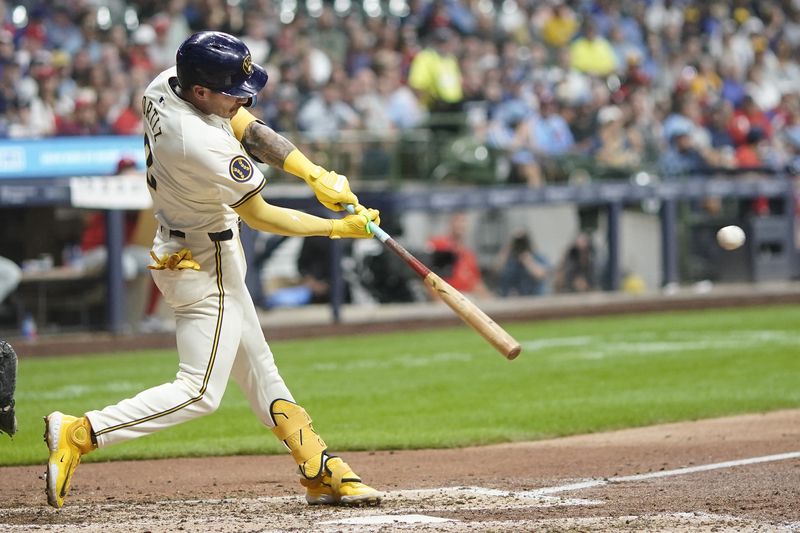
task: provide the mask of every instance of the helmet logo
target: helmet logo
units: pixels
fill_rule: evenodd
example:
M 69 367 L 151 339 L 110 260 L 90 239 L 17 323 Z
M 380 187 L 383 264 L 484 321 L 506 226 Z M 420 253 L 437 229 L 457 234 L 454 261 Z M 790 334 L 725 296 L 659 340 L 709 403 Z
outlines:
M 252 60 L 250 55 L 249 54 L 245 56 L 245 57 L 242 64 L 242 69 L 246 75 L 250 76 L 253 72 Z

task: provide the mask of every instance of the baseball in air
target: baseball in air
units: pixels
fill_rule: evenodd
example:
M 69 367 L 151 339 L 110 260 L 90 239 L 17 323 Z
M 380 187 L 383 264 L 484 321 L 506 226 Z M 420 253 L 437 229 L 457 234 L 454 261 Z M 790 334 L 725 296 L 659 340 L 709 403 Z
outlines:
M 733 225 L 728 225 L 718 230 L 717 235 L 717 241 L 722 248 L 726 250 L 734 250 L 740 247 L 744 244 L 746 237 L 744 231 L 739 226 Z

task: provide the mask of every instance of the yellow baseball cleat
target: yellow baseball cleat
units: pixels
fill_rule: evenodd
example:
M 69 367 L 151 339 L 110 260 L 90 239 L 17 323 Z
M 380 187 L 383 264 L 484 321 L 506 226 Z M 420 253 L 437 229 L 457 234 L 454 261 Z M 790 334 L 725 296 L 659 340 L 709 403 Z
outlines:
M 322 474 L 316 478 L 309 480 L 301 477 L 300 483 L 306 488 L 306 501 L 312 505 L 345 505 L 350 506 L 367 505 L 376 506 L 380 504 L 383 494 L 361 482 L 361 480 L 340 457 L 328 457 Z
M 46 473 L 46 491 L 49 505 L 58 508 L 62 507 L 70 486 L 71 478 L 80 461 L 81 456 L 87 454 L 95 448 L 91 436 L 91 425 L 85 417 L 76 418 L 57 411 L 45 417 L 45 432 L 44 437 L 50 453 Z

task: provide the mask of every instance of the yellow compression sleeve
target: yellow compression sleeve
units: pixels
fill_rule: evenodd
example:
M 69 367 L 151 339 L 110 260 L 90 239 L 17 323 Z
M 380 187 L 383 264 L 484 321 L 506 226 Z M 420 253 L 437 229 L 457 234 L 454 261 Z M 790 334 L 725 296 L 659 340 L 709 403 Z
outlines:
M 315 180 L 325 173 L 325 169 L 312 163 L 300 150 L 296 148 L 286 156 L 283 165 L 283 169 L 288 172 L 303 179 L 308 182 Z
M 288 236 L 322 236 L 329 237 L 333 229 L 333 220 L 318 217 L 296 210 L 275 206 L 268 203 L 259 195 L 255 195 L 244 203 L 234 209 L 246 224 L 258 230 Z
M 258 119 L 243 107 L 240 107 L 237 113 L 231 120 L 231 125 L 237 139 L 241 142 L 247 126 Z

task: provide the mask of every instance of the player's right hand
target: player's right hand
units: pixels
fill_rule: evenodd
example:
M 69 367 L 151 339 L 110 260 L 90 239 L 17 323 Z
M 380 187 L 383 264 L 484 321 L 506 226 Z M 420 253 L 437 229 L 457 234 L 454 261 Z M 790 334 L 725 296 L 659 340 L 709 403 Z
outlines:
M 362 209 L 359 213 L 348 215 L 340 219 L 334 219 L 330 235 L 331 239 L 346 238 L 372 238 L 372 233 L 368 225 L 370 221 L 379 226 L 380 222 L 379 211 L 375 209 Z
M 329 209 L 336 211 L 342 211 L 342 204 L 352 204 L 361 207 L 355 194 L 351 191 L 348 180 L 345 176 L 331 171 L 326 171 L 318 166 L 320 173 L 317 175 L 313 175 L 306 181 L 314 192 L 319 202 Z

